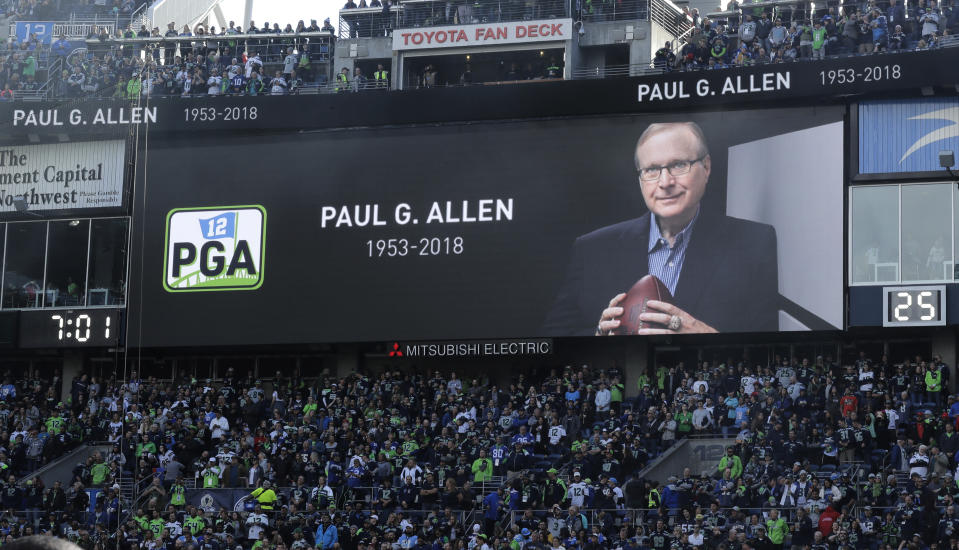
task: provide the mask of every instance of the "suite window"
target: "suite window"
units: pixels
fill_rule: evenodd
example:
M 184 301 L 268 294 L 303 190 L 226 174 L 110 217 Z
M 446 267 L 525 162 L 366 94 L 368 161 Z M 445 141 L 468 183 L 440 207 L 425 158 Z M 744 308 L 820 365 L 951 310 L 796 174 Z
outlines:
M 72 307 L 85 305 L 87 254 L 90 224 L 90 220 L 65 220 L 49 222 L 49 242 L 47 254 L 47 263 L 43 307 Z
M 41 307 L 43 298 L 44 273 L 47 237 L 47 222 L 21 222 L 7 224 L 7 230 L 3 281 L 2 306 L 6 308 L 32 308 Z
M 849 284 L 873 284 L 951 281 L 956 278 L 955 260 L 959 237 L 955 216 L 959 203 L 959 193 L 953 183 L 916 184 L 859 186 L 851 188 L 850 203 Z
M 127 251 L 128 241 L 127 237 L 128 221 L 124 218 L 98 219 L 92 220 L 89 260 L 88 291 L 87 304 L 92 305 L 121 305 L 125 304 Z
M 862 186 L 852 188 L 850 221 L 851 225 L 850 263 L 851 275 L 849 280 L 853 283 L 882 283 L 899 281 L 899 186 Z
M 952 190 L 955 185 L 949 184 L 901 185 L 901 281 L 906 282 L 944 280 L 952 279 L 953 267 L 953 248 L 952 239 L 953 231 L 952 208 L 953 203 Z

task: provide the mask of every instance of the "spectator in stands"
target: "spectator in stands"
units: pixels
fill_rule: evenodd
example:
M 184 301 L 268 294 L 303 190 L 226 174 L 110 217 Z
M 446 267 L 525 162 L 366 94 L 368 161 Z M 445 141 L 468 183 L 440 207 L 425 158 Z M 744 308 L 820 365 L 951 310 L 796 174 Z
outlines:
M 777 18 L 774 26 L 770 29 L 766 43 L 767 50 L 771 51 L 778 50 L 785 45 L 786 40 L 788 33 L 788 29 L 784 27 L 780 18 Z
M 825 58 L 827 35 L 827 31 L 820 21 L 815 21 L 811 32 L 812 40 L 810 53 L 812 58 L 821 60 Z
M 664 46 L 655 52 L 654 57 L 654 67 L 663 71 L 667 71 L 671 69 L 675 63 L 675 54 L 673 53 L 671 44 L 668 40 L 664 45 Z
M 286 79 L 279 70 L 277 70 L 273 79 L 271 79 L 270 86 L 270 94 L 275 96 L 278 95 L 286 95 L 288 88 L 288 83 Z

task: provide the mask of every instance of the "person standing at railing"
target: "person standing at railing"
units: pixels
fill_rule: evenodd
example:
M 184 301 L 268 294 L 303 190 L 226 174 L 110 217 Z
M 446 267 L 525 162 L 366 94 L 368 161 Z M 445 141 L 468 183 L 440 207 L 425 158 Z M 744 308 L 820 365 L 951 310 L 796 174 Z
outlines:
M 654 57 L 654 67 L 665 72 L 671 69 L 675 62 L 675 55 L 672 50 L 671 44 L 668 40 L 664 46 L 655 52 Z
M 163 41 L 163 63 L 168 65 L 171 64 L 174 59 L 176 50 L 177 42 L 170 40 Z M 175 26 L 175 22 L 170 22 L 167 29 L 164 34 L 164 38 L 174 38 L 178 36 Z
M 345 92 L 349 90 L 349 70 L 344 66 L 339 73 L 335 77 L 336 83 L 334 89 L 335 92 Z
M 389 73 L 384 68 L 383 64 L 378 64 L 377 69 L 374 73 L 375 88 L 380 89 L 384 89 L 389 88 Z

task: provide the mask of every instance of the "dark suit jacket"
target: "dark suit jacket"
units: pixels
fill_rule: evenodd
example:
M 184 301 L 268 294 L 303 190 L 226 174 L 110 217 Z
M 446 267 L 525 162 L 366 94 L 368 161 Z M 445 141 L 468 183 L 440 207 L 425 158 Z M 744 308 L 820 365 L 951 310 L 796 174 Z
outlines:
M 765 224 L 701 212 L 693 231 L 676 288 L 673 303 L 691 315 L 722 332 L 743 331 L 777 331 L 779 303 L 777 249 L 775 229 Z M 575 241 L 564 282 L 543 326 L 543 334 L 549 336 L 594 335 L 601 313 L 612 297 L 627 290 L 639 279 L 648 273 L 648 245 L 650 217 L 648 213 L 642 217 L 602 228 L 580 237 Z

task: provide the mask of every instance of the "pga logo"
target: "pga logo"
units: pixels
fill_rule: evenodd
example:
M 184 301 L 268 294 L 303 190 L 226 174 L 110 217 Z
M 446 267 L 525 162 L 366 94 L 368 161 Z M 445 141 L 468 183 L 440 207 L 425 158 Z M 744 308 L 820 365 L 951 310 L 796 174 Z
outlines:
M 180 292 L 254 290 L 262 286 L 265 248 L 266 212 L 261 205 L 173 209 L 167 214 L 165 248 L 164 273 L 164 288 L 169 292 Z

